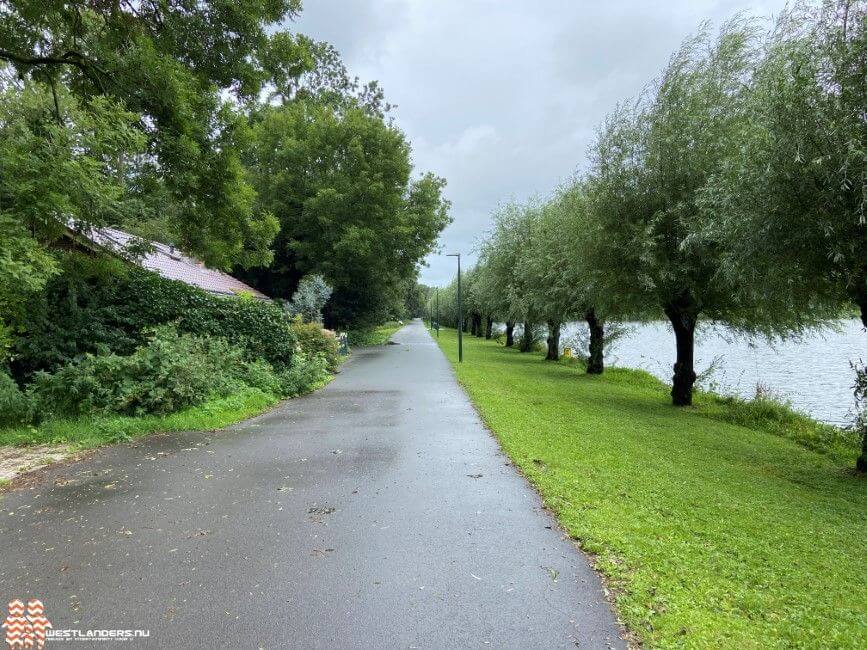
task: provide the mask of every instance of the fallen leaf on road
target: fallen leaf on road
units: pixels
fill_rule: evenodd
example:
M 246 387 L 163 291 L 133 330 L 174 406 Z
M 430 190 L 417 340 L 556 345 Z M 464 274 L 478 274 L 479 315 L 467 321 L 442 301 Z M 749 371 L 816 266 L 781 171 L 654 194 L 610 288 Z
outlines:
M 335 550 L 332 548 L 318 549 L 319 548 L 312 550 L 311 555 L 319 556 L 323 556 L 327 553 L 332 552 Z
M 548 572 L 553 582 L 557 582 L 557 579 L 559 575 L 559 571 L 551 567 L 543 566 L 539 567 L 542 568 Z

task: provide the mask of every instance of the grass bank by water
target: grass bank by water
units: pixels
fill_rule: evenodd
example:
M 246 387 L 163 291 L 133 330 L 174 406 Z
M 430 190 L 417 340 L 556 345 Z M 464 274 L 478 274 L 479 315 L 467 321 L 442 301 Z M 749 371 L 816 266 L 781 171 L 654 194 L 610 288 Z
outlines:
M 867 480 L 853 475 L 850 446 L 844 439 L 800 416 L 790 416 L 702 395 L 693 409 L 670 407 L 665 385 L 643 372 L 611 368 L 600 377 L 588 377 L 578 365 L 545 362 L 535 353 L 522 354 L 489 341 L 464 336 L 464 364 L 457 364 L 456 331 L 443 329 L 439 342 L 482 416 L 508 454 L 535 485 L 568 533 L 590 552 L 614 589 L 618 613 L 636 637 L 651 647 L 722 647 L 745 648 L 802 647 L 867 648 Z

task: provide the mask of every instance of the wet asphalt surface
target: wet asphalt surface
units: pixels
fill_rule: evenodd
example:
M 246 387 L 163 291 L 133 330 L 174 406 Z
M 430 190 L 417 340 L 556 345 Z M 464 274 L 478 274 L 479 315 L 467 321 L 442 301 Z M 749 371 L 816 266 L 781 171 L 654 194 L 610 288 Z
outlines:
M 272 412 L 218 432 L 158 435 L 99 451 L 86 459 L 46 469 L 37 484 L 7 491 L 0 499 L 0 600 L 40 598 L 55 629 L 148 629 L 151 637 L 128 642 L 122 647 L 198 648 L 493 648 L 624 647 L 598 577 L 541 506 L 538 497 L 500 451 L 455 380 L 451 368 L 420 322 L 414 322 L 393 337 L 400 344 L 356 351 L 330 386 L 309 396 L 286 402 Z

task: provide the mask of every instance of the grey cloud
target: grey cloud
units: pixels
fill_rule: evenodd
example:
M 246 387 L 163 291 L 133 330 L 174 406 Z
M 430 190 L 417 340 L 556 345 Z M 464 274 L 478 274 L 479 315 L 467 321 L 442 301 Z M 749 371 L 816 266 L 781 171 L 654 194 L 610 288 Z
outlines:
M 393 116 L 412 142 L 414 162 L 418 171 L 431 170 L 447 178 L 454 222 L 442 235 L 443 248 L 469 253 L 478 237 L 487 229 L 490 212 L 502 201 L 547 193 L 582 166 L 597 124 L 617 102 L 634 96 L 662 69 L 674 48 L 705 19 L 717 24 L 740 11 L 765 16 L 781 10 L 786 0 L 719 0 L 532 2 L 392 0 L 322 0 L 308 3 L 296 29 L 336 45 L 353 75 L 380 81 L 390 102 L 398 106 Z M 434 254 L 420 276 L 423 282 L 442 285 L 453 277 L 454 261 Z

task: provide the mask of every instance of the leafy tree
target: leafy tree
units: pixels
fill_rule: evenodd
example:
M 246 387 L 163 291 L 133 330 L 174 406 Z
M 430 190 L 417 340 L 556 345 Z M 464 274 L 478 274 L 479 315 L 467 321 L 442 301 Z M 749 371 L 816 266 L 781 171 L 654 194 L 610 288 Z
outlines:
M 762 310 L 735 293 L 718 271 L 720 262 L 717 247 L 695 234 L 701 230 L 700 193 L 731 154 L 746 118 L 744 107 L 750 73 L 757 61 L 755 30 L 749 22 L 738 20 L 726 24 L 714 39 L 706 27 L 683 44 L 649 94 L 633 106 L 623 106 L 609 116 L 592 151 L 592 168 L 587 188 L 600 235 L 586 252 L 606 285 L 604 293 L 620 303 L 623 310 L 642 314 L 662 310 L 674 329 L 677 353 L 671 397 L 675 405 L 691 405 L 694 381 L 694 332 L 700 317 L 754 329 Z
M 477 267 L 472 267 L 462 270 L 462 301 L 465 318 L 465 330 L 475 336 L 481 337 L 484 333 L 482 318 L 482 313 L 483 309 L 480 299 L 479 291 L 476 286 L 478 274 Z
M 490 338 L 489 333 L 495 320 L 505 322 L 506 346 L 511 347 L 514 343 L 514 322 L 510 317 L 508 294 L 506 287 L 508 276 L 501 275 L 505 269 L 504 259 L 496 256 L 496 252 L 488 246 L 483 246 L 483 255 L 476 267 L 475 295 L 483 311 L 486 315 L 486 337 Z
M 434 246 L 439 233 L 448 222 L 448 203 L 441 197 L 445 181 L 429 173 L 411 182 L 409 147 L 402 133 L 369 111 L 358 107 L 341 109 L 322 103 L 302 101 L 263 110 L 256 123 L 248 159 L 261 208 L 276 215 L 282 227 L 274 245 L 275 260 L 267 269 L 250 272 L 247 277 L 271 296 L 289 296 L 303 274 L 320 273 L 334 288 L 334 294 L 326 308 L 325 321 L 333 325 L 358 327 L 384 320 L 392 306 L 400 302 L 404 279 L 415 276 L 417 264 Z
M 854 305 L 867 328 L 867 119 L 867 5 L 862 2 L 836 0 L 794 9 L 782 15 L 753 81 L 736 150 L 703 192 L 704 208 L 708 214 L 705 233 L 721 250 L 723 272 L 738 283 L 740 294 L 757 294 L 763 306 L 763 318 L 774 320 L 779 328 L 798 329 L 836 315 Z M 867 472 L 867 438 L 858 466 Z
M 411 318 L 427 318 L 432 312 L 428 312 L 428 303 L 430 298 L 433 294 L 433 287 L 418 283 L 417 278 L 412 278 L 412 281 L 407 281 L 405 285 L 405 296 L 403 306 L 404 311 L 407 316 Z
M 210 264 L 226 268 L 232 264 L 252 265 L 270 261 L 269 245 L 278 225 L 267 212 L 254 210 L 254 196 L 237 151 L 246 136 L 246 118 L 236 106 L 255 102 L 264 88 L 312 73 L 323 59 L 311 51 L 312 41 L 272 28 L 278 22 L 295 16 L 300 9 L 300 0 L 241 0 L 237 2 L 61 2 L 57 0 L 12 0 L 3 4 L 3 19 L 0 28 L 0 59 L 9 63 L 21 78 L 44 84 L 53 94 L 57 123 L 62 123 L 66 90 L 81 101 L 81 109 L 88 110 L 99 96 L 136 114 L 138 131 L 148 139 L 144 155 L 118 157 L 119 174 L 126 175 L 131 186 L 160 188 L 174 230 L 181 239 L 177 243 L 199 254 Z M 133 223 L 159 214 L 154 210 Z M 161 204 L 150 202 L 152 210 Z
M 0 94 L 0 260 L 0 362 L 5 361 L 13 334 L 20 333 L 25 309 L 33 297 L 58 270 L 54 257 L 42 245 L 58 235 L 70 219 L 76 222 L 105 223 L 137 208 L 127 199 L 113 163 L 121 153 L 141 151 L 143 140 L 132 124 L 135 117 L 109 99 L 98 97 L 83 103 L 59 88 L 52 94 L 43 86 L 25 82 L 7 86 Z
M 136 116 L 104 96 L 82 101 L 58 88 L 55 94 L 39 84 L 27 83 L 6 87 L 0 95 L 0 161 L 3 171 L 0 181 L 0 210 L 42 242 L 58 235 L 70 220 L 101 225 L 123 218 L 122 214 L 135 210 L 125 195 L 122 171 L 116 163 L 121 156 L 138 154 L 144 147 L 144 138 L 134 126 Z
M 558 360 L 561 325 L 572 317 L 576 309 L 575 298 L 576 288 L 560 281 L 564 254 L 568 255 L 564 249 L 562 236 L 563 216 L 560 205 L 552 200 L 536 209 L 528 211 L 521 226 L 527 239 L 526 245 L 522 247 L 520 256 L 515 259 L 515 271 L 520 280 L 527 310 L 545 322 L 548 327 L 546 360 Z
M 57 273 L 57 265 L 53 257 L 45 252 L 38 243 L 21 224 L 0 212 L 0 368 L 7 361 L 14 334 L 17 330 L 25 307 L 30 296 L 41 290 L 49 279 Z
M 529 293 L 535 311 L 545 315 L 549 330 L 547 359 L 559 359 L 560 327 L 565 322 L 580 319 L 587 321 L 590 335 L 589 354 L 587 366 L 587 374 L 602 374 L 604 367 L 604 347 L 605 325 L 603 313 L 613 313 L 615 309 L 614 301 L 606 301 L 605 296 L 598 293 L 599 280 L 596 276 L 596 268 L 588 265 L 583 250 L 592 244 L 592 237 L 598 236 L 588 204 L 583 183 L 579 181 L 563 187 L 543 206 L 529 247 L 520 263 L 523 269 L 522 275 L 530 278 Z
M 514 328 L 514 323 L 523 322 L 523 331 L 519 347 L 522 352 L 530 351 L 536 336 L 536 324 L 540 318 L 530 298 L 532 279 L 523 275 L 519 260 L 523 258 L 530 243 L 535 220 L 540 206 L 536 201 L 525 204 L 514 202 L 503 205 L 493 214 L 493 229 L 480 248 L 480 264 L 485 267 L 484 290 L 489 293 L 486 299 L 503 307 L 502 315 L 507 325 L 507 346 L 510 342 L 510 329 Z

